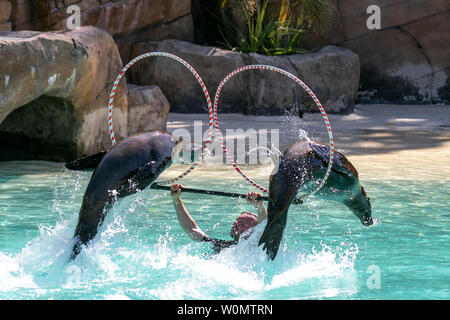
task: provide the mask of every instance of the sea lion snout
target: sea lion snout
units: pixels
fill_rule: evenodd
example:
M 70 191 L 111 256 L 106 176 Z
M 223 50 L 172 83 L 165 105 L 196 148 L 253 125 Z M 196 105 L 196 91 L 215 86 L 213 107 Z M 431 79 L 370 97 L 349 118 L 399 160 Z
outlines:
M 199 144 L 188 142 L 181 139 L 176 144 L 172 152 L 172 162 L 179 164 L 187 164 L 195 162 L 201 155 L 203 150 L 203 146 Z
M 374 222 L 372 217 L 368 217 L 370 218 L 363 218 L 361 221 L 364 226 L 369 226 L 373 225 Z
M 360 192 L 359 194 L 343 201 L 343 202 L 353 213 L 361 222 L 365 226 L 369 226 L 373 224 L 372 213 L 372 209 L 371 204 L 369 199 L 364 192 Z M 365 190 L 362 188 L 361 186 L 361 190 Z

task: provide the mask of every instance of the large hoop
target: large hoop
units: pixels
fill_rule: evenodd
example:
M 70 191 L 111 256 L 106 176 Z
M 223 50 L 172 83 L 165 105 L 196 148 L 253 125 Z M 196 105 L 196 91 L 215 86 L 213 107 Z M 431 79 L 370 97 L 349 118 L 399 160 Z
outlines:
M 194 162 L 190 168 L 183 173 L 172 180 L 161 181 L 158 183 L 173 183 L 187 175 L 198 165 L 204 156 L 211 141 L 214 126 L 213 117 L 213 109 L 209 93 L 203 81 L 194 68 L 178 56 L 169 53 L 161 52 L 149 52 L 139 56 L 130 61 L 122 70 L 117 77 L 112 88 L 108 105 L 108 123 L 112 145 L 115 146 L 116 142 L 114 133 L 112 117 L 112 112 L 115 94 L 120 81 L 127 70 L 136 63 L 145 58 L 152 57 L 166 57 L 174 60 L 185 66 L 194 76 L 199 83 L 202 89 L 208 106 L 209 116 L 209 122 L 208 137 L 203 147 L 202 152 L 198 159 Z
M 325 175 L 316 188 L 307 194 L 300 196 L 300 199 L 305 198 L 317 192 L 322 188 L 329 176 L 332 168 L 335 149 L 333 136 L 330 123 L 325 110 L 318 99 L 305 83 L 292 74 L 282 69 L 276 67 L 265 65 L 250 65 L 242 67 L 236 69 L 226 76 L 219 85 L 216 92 L 214 103 L 214 124 L 217 136 L 224 152 L 238 173 L 254 186 L 260 190 L 267 193 L 267 189 L 257 184 L 243 172 L 235 162 L 232 156 L 230 155 L 224 142 L 220 131 L 218 117 L 218 107 L 220 95 L 225 84 L 233 77 L 243 71 L 259 69 L 275 72 L 282 74 L 293 80 L 298 84 L 309 94 L 316 104 L 321 113 L 328 131 L 330 146 L 330 155 L 328 167 Z

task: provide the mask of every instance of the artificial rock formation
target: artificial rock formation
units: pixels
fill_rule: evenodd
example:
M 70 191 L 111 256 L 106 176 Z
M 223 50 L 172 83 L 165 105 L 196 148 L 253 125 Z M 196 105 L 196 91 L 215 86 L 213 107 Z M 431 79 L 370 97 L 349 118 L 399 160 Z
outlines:
M 12 7 L 10 2 L 5 0 L 0 0 L 0 31 L 10 31 L 11 29 L 10 16 Z
M 17 159 L 39 159 L 64 161 L 83 155 L 92 154 L 111 146 L 107 123 L 107 105 L 111 88 L 114 80 L 123 66 L 116 46 L 112 37 L 104 31 L 93 27 L 83 27 L 77 30 L 61 32 L 0 32 L 0 141 L 2 148 L 0 160 Z M 127 137 L 127 89 L 124 81 L 119 86 L 116 94 L 113 118 L 117 140 Z
M 130 136 L 141 133 L 158 130 L 161 131 L 166 131 L 167 125 L 168 114 L 170 107 L 169 103 L 160 89 L 155 86 L 138 86 L 128 84 L 128 135 Z
M 207 108 L 202 89 L 192 73 L 179 63 L 166 57 L 152 57 L 141 61 L 139 67 L 133 67 L 130 71 L 133 83 L 141 85 L 157 85 L 165 94 L 171 106 L 171 111 L 180 112 L 204 112 Z M 143 53 L 154 51 L 160 51 L 172 53 L 184 59 L 195 68 L 204 81 L 210 94 L 213 95 L 215 90 L 224 76 L 236 68 L 244 65 L 242 57 L 239 53 L 223 50 L 213 47 L 200 46 L 188 42 L 173 40 L 166 40 L 162 41 L 153 41 L 136 44 L 133 48 L 133 56 L 137 56 Z M 222 106 L 228 111 L 242 111 L 247 99 L 243 90 L 246 82 L 239 78 L 228 84 L 225 91 Z
M 67 28 L 67 20 L 72 12 L 66 12 L 70 5 L 78 6 L 81 15 L 80 20 L 81 26 L 93 26 L 103 29 L 113 36 L 118 45 L 121 56 L 124 62 L 130 60 L 130 48 L 133 42 L 139 41 L 158 40 L 165 38 L 173 38 L 188 41 L 193 41 L 193 23 L 191 13 L 191 0 L 65 0 L 45 0 L 41 1 L 29 0 L 10 0 L 12 7 L 11 21 L 13 30 L 32 30 L 47 31 L 62 30 Z
M 308 31 L 302 33 L 301 46 L 307 49 L 315 49 L 330 45 L 335 45 L 349 49 L 359 55 L 361 67 L 360 85 L 357 102 L 364 103 L 390 103 L 409 104 L 450 103 L 450 0 L 398 0 L 394 1 L 384 0 L 328 0 L 331 10 L 331 17 L 321 26 L 326 30 L 321 34 Z M 237 10 L 227 9 L 222 17 L 228 23 L 234 26 L 221 31 L 229 38 L 238 31 L 243 32 L 247 29 L 244 18 Z M 211 35 L 206 39 L 211 43 L 222 40 L 217 28 L 209 28 L 205 31 L 201 24 L 196 27 L 194 32 L 204 37 Z M 282 0 L 269 0 L 266 16 L 278 16 L 281 5 L 287 2 Z M 380 29 L 372 29 L 368 27 L 375 13 L 367 8 L 374 5 L 379 8 Z M 217 8 L 218 0 L 194 0 L 205 5 L 213 2 Z M 215 7 L 211 4 L 210 11 Z M 293 12 L 295 22 L 295 8 Z
M 330 44 L 344 47 L 350 49 L 359 55 L 361 66 L 361 91 L 359 101 L 367 103 L 450 103 L 450 1 L 444 0 L 429 1 L 425 0 L 376 1 L 364 0 L 332 0 L 333 13 L 328 30 L 324 35 L 312 35 L 304 39 L 304 44 L 310 48 L 315 48 Z M 366 11 L 370 5 L 379 5 L 381 29 L 368 29 L 366 22 L 370 15 Z
M 347 113 L 352 112 L 359 79 L 359 63 L 358 56 L 347 49 L 329 46 L 313 53 L 279 57 L 270 57 L 257 54 L 242 54 L 213 47 L 201 46 L 182 41 L 172 40 L 152 41 L 136 44 L 133 49 L 134 56 L 153 51 L 165 51 L 179 56 L 189 62 L 197 71 L 206 83 L 209 93 L 213 96 L 219 83 L 228 73 L 241 66 L 253 64 L 265 64 L 281 68 L 294 74 L 306 83 L 316 94 L 327 111 L 334 113 Z M 314 111 L 318 109 L 304 90 L 293 81 L 279 74 L 266 71 L 245 71 L 228 81 L 223 90 L 219 103 L 221 112 L 241 112 L 247 114 L 279 114 L 296 103 L 301 109 Z M 132 68 L 132 82 L 141 85 L 157 85 L 165 93 L 174 112 L 205 112 L 207 108 L 200 86 L 190 72 L 182 65 L 168 58 L 159 57 L 142 60 L 140 68 Z

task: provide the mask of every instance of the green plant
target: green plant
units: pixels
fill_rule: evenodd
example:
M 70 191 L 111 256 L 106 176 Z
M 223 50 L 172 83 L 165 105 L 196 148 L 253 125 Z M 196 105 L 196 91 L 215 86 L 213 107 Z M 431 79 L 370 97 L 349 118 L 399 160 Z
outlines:
M 240 10 L 246 24 L 246 30 L 243 32 L 230 23 L 225 24 L 225 28 L 231 28 L 232 32 L 226 33 L 234 35 L 231 39 L 227 38 L 222 31 L 225 47 L 240 52 L 254 52 L 269 55 L 280 55 L 300 53 L 306 51 L 301 46 L 302 35 L 306 32 L 323 32 L 325 29 L 330 10 L 327 0 L 308 0 L 296 1 L 282 0 L 277 15 L 268 15 L 269 0 L 223 0 L 221 3 L 221 9 L 228 7 Z

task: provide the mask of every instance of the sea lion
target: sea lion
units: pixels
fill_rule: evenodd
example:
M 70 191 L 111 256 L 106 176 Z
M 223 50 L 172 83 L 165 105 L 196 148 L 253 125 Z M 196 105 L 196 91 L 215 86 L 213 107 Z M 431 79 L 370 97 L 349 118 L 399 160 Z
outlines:
M 327 146 L 308 141 L 297 141 L 288 148 L 280 158 L 277 170 L 271 174 L 269 186 L 268 219 L 267 224 L 259 242 L 270 258 L 273 260 L 277 254 L 286 223 L 289 206 L 295 198 L 300 187 L 309 185 L 324 177 L 329 162 L 330 148 Z M 373 224 L 372 213 L 370 201 L 359 181 L 356 169 L 342 153 L 336 152 L 333 159 L 334 163 L 330 174 L 324 186 L 316 193 L 318 197 L 343 203 L 356 215 L 363 225 L 368 226 Z
M 174 156 L 179 156 L 183 149 L 182 140 L 173 138 L 170 134 L 156 131 L 129 137 L 110 150 L 67 164 L 66 168 L 84 170 L 96 167 L 85 191 L 77 225 L 74 236 L 76 242 L 73 248 L 71 259 L 75 258 L 81 250 L 81 246 L 93 239 L 97 233 L 98 227 L 102 224 L 108 208 L 116 197 L 123 198 L 147 187 L 167 168 L 172 164 Z

